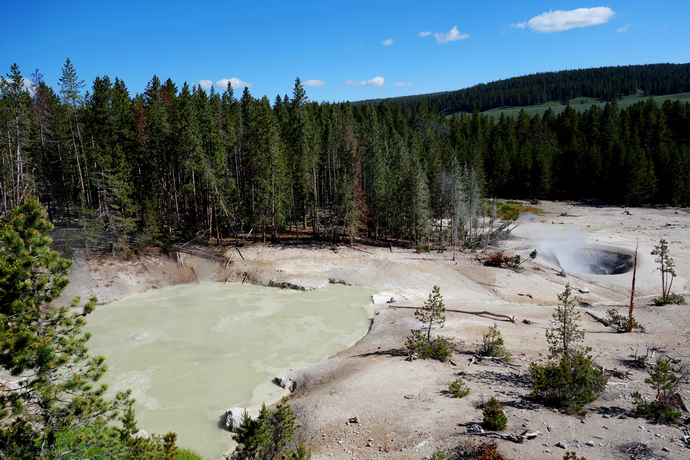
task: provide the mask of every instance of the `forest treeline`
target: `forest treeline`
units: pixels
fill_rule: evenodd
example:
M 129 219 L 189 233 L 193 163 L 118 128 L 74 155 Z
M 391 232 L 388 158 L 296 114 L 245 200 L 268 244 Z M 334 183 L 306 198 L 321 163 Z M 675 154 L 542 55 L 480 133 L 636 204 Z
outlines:
M 487 211 L 481 197 L 590 200 L 609 203 L 686 205 L 690 196 L 690 104 L 667 100 L 660 106 L 652 99 L 621 110 L 614 100 L 602 109 L 594 106 L 580 114 L 569 106 L 558 116 L 549 110 L 543 115 L 490 118 L 477 112 L 449 117 L 431 110 L 423 102 L 413 110 L 382 102 L 376 106 L 310 102 L 298 78 L 291 95 L 254 98 L 246 87 L 238 98 L 230 86 L 222 93 L 153 77 L 141 94 L 131 95 L 123 80 L 97 77 L 88 90 L 68 59 L 56 90 L 49 86 L 37 71 L 26 81 L 16 64 L 0 83 L 0 213 L 4 215 L 30 195 L 38 196 L 57 225 L 82 226 L 106 237 L 109 250 L 118 251 L 137 241 L 146 245 L 198 235 L 217 238 L 251 234 L 268 239 L 288 230 L 309 230 L 315 238 L 359 237 L 417 242 L 431 235 L 453 242 L 472 237 L 479 218 Z
M 518 107 L 543 104 L 550 101 L 559 101 L 566 105 L 568 101 L 578 97 L 585 97 L 608 101 L 619 100 L 624 96 L 636 95 L 639 90 L 645 96 L 655 96 L 690 92 L 690 64 L 650 64 L 642 65 L 621 66 L 547 72 L 501 80 L 455 91 L 391 98 L 385 100 L 390 105 L 399 105 L 414 112 L 422 102 L 429 107 L 435 107 L 447 115 L 462 112 L 471 113 L 475 108 L 481 112 L 502 107 Z M 376 107 L 382 100 L 366 100 L 358 103 Z

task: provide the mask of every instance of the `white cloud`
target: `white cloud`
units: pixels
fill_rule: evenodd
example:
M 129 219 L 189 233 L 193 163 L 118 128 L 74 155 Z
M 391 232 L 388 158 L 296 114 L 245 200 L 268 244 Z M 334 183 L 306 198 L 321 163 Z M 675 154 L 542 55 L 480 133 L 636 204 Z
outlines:
M 216 82 L 215 86 L 222 89 L 226 89 L 229 82 L 231 85 L 233 90 L 242 89 L 246 87 L 251 87 L 254 85 L 251 83 L 245 82 L 237 78 L 233 78 L 227 79 L 222 79 Z
M 461 34 L 458 30 L 456 25 L 449 32 L 441 33 L 435 33 L 434 36 L 437 42 L 442 44 L 459 40 L 463 40 L 469 38 L 469 34 Z
M 419 33 L 415 36 L 420 37 L 424 37 L 432 35 L 433 34 L 429 31 L 424 31 Z
M 394 44 L 394 42 L 392 38 L 390 38 L 382 42 L 383 45 L 387 47 Z
M 616 13 L 608 7 L 596 7 L 594 8 L 580 8 L 568 11 L 559 10 L 546 12 L 529 20 L 528 22 L 515 24 L 513 26 L 519 28 L 524 28 L 527 26 L 531 29 L 538 32 L 546 33 L 566 31 L 570 29 L 602 24 L 607 22 Z
M 206 80 L 202 79 L 200 80 L 199 81 L 199 86 L 205 90 L 209 90 L 213 86 L 213 82 L 210 80 Z
M 340 88 L 344 88 L 346 86 L 354 84 L 353 80 L 347 79 L 346 80 L 342 82 L 339 86 Z
M 29 92 L 30 95 L 33 96 L 35 95 L 35 90 L 34 85 L 32 81 L 26 77 L 22 77 L 22 89 L 25 91 Z M 7 84 L 11 84 L 12 80 L 9 78 L 3 78 L 3 79 Z
M 619 33 L 627 32 L 628 28 L 633 24 L 626 24 L 625 26 L 617 29 L 616 32 Z
M 355 83 L 358 86 L 373 86 L 380 87 L 384 85 L 385 79 L 382 77 L 378 76 L 366 81 L 362 81 Z
M 395 85 L 396 87 L 411 86 L 414 84 L 410 82 L 396 82 Z
M 314 79 L 310 79 L 312 80 L 307 80 L 303 82 L 303 86 L 308 87 L 320 87 L 325 85 L 325 81 Z

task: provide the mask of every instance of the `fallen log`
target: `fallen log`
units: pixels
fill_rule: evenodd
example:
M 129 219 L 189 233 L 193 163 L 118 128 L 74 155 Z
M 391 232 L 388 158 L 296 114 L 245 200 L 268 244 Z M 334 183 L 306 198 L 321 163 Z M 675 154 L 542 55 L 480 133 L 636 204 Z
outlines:
M 605 325 L 605 326 L 609 327 L 611 326 L 611 322 L 608 321 L 603 318 L 600 317 L 591 312 L 587 311 L 584 312 L 586 313 L 592 317 L 597 321 Z
M 355 247 L 352 245 L 346 247 L 349 247 L 351 249 L 362 252 L 369 254 L 373 254 L 373 252 L 365 250 Z
M 479 424 L 470 425 L 467 430 L 467 434 L 478 436 L 482 436 L 506 440 L 518 443 L 524 443 L 525 441 L 533 439 L 542 434 L 540 431 L 532 430 L 526 430 L 519 434 L 510 433 L 510 434 L 499 433 L 494 431 L 484 431 Z
M 500 364 L 506 366 L 504 367 L 509 367 L 521 373 L 521 369 L 519 369 L 520 364 L 515 364 L 505 361 L 505 357 L 491 356 L 484 356 L 476 354 L 469 360 L 468 367 L 477 362 L 480 362 L 484 360 L 491 360 L 496 361 Z
M 508 321 L 512 322 L 513 324 L 517 324 L 517 320 L 515 315 L 511 316 L 506 315 L 502 314 L 497 314 L 492 312 L 486 311 L 477 312 L 467 311 L 452 309 L 446 309 L 447 312 L 453 312 L 480 316 L 484 315 L 488 315 L 499 318 L 503 318 Z M 415 307 L 403 306 L 391 305 L 389 306 L 394 308 L 409 309 L 413 309 L 418 310 L 422 307 Z

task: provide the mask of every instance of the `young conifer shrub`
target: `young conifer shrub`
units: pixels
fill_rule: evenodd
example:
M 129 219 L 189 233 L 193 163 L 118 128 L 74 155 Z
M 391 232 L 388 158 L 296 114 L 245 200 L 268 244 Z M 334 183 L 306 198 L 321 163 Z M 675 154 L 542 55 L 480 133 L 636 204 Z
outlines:
M 650 254 L 658 257 L 654 260 L 659 264 L 659 270 L 661 274 L 662 295 L 651 300 L 657 305 L 674 304 L 685 304 L 685 298 L 681 295 L 671 293 L 672 284 L 676 276 L 674 260 L 670 256 L 667 240 L 661 239 L 658 244 Z
M 479 354 L 483 356 L 499 358 L 501 361 L 508 362 L 512 359 L 512 355 L 505 349 L 504 340 L 498 327 L 494 322 L 494 326 L 490 327 L 486 334 L 483 335 L 483 343 Z
M 448 388 L 452 398 L 462 398 L 469 394 L 470 390 L 469 388 L 461 378 L 457 378 L 457 379 L 449 383 Z
M 252 460 L 257 459 L 272 460 L 285 458 L 307 460 L 310 456 L 300 438 L 300 443 L 294 451 L 290 451 L 289 447 L 293 440 L 295 429 L 295 422 L 296 418 L 285 397 L 272 413 L 263 404 L 258 417 L 253 421 L 245 411 L 241 425 L 233 435 L 234 440 L 243 445 L 241 450 L 236 451 L 233 458 L 240 460 Z
M 652 420 L 657 420 L 663 422 L 672 422 L 676 420 L 681 416 L 679 400 L 677 395 L 679 378 L 674 373 L 669 359 L 659 358 L 654 366 L 647 369 L 649 377 L 644 380 L 658 393 L 653 401 L 648 401 L 643 398 L 639 392 L 634 392 L 630 395 L 634 398 L 633 404 L 636 409 L 636 413 Z
M 422 324 L 421 328 L 416 330 L 411 330 L 411 336 L 407 338 L 405 345 L 411 354 L 416 354 L 418 358 L 425 359 L 430 358 L 445 361 L 452 355 L 452 344 L 445 338 L 440 336 L 432 337 L 432 331 L 434 327 L 442 328 L 445 321 L 445 308 L 439 286 L 434 286 L 433 289 L 423 307 L 415 311 L 415 315 Z
M 493 431 L 499 431 L 505 429 L 507 426 L 507 418 L 503 410 L 500 402 L 494 397 L 492 397 L 483 409 L 483 424 L 484 428 Z
M 600 393 L 604 389 L 606 382 L 602 371 L 592 366 L 592 358 L 588 354 L 592 349 L 578 346 L 577 342 L 584 340 L 584 333 L 575 322 L 579 315 L 576 311 L 573 303 L 570 298 L 572 292 L 567 284 L 565 290 L 558 298 L 563 303 L 554 310 L 554 326 L 546 332 L 550 353 L 549 357 L 550 361 L 545 367 L 532 362 L 530 369 L 533 389 L 531 395 L 534 399 L 561 408 L 570 414 L 580 412 L 584 405 L 597 399 Z

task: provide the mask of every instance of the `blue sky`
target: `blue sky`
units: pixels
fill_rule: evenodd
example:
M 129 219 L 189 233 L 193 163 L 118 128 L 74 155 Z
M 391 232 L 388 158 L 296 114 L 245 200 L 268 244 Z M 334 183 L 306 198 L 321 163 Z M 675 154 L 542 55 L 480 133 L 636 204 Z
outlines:
M 460 0 L 452 1 L 373 1 L 327 2 L 305 1 L 195 2 L 167 1 L 8 1 L 0 9 L 0 71 L 5 75 L 15 61 L 26 78 L 38 68 L 47 83 L 57 89 L 63 65 L 68 56 L 89 90 L 96 75 L 123 79 L 132 95 L 142 92 L 153 75 L 172 79 L 179 87 L 185 82 L 223 90 L 230 80 L 239 95 L 246 84 L 254 97 L 291 94 L 296 76 L 303 80 L 310 100 L 339 102 L 456 90 L 478 84 L 537 72 L 618 65 L 690 62 L 690 2 L 684 0 L 575 2 L 571 1 Z

